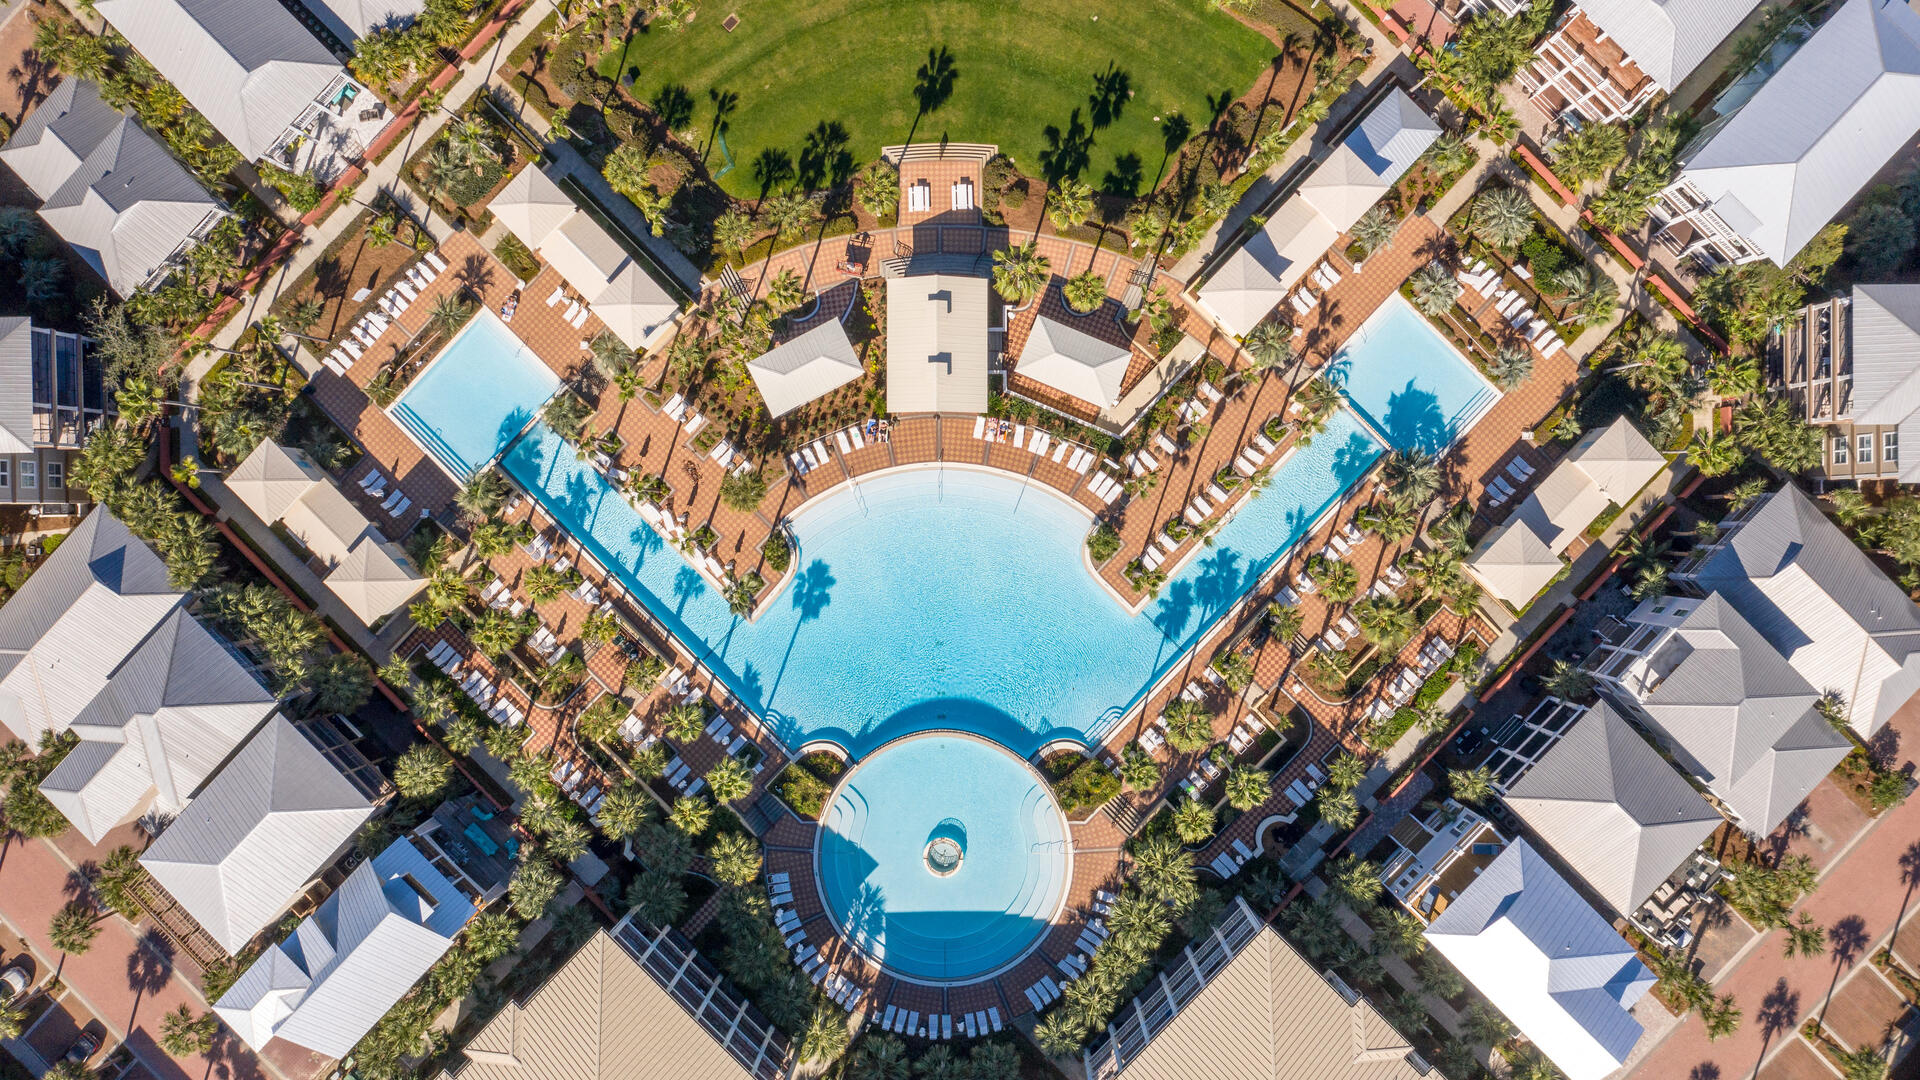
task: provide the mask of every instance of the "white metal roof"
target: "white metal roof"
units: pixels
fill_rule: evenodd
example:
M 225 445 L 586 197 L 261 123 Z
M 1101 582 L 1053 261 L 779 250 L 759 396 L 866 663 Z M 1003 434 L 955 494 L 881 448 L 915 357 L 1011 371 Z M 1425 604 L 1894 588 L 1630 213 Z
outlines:
M 1426 938 L 1571 1080 L 1599 1080 L 1623 1065 L 1643 1030 L 1628 1010 L 1656 981 L 1633 950 L 1523 838 L 1512 842 L 1426 929 Z
M 1568 452 L 1565 460 L 1575 463 L 1610 504 L 1624 506 L 1627 501 L 1668 465 L 1667 458 L 1649 442 L 1624 415 L 1607 426 L 1585 433 Z
M 1920 16 L 1902 0 L 1847 0 L 1731 119 L 1685 160 L 1683 175 L 1745 236 L 1782 267 L 1790 261 L 1895 153 L 1911 142 L 1920 125 Z
M 1848 311 L 1852 382 L 1851 415 L 1854 423 L 1897 426 L 1902 444 L 1920 445 L 1920 285 L 1884 283 L 1854 286 Z M 1904 483 L 1920 482 L 1920 455 L 1908 454 L 1900 463 L 1900 480 Z
M 594 314 L 629 347 L 638 350 L 651 348 L 661 330 L 670 324 L 680 306 L 638 260 L 628 257 L 603 290 L 592 298 L 590 306 Z M 588 220 L 582 213 L 581 220 Z
M 537 250 L 557 228 L 579 210 L 573 200 L 536 166 L 530 164 L 513 177 L 488 205 L 495 218 L 531 249 Z
M 1466 562 L 1467 569 L 1496 597 L 1517 608 L 1528 604 L 1567 564 L 1523 522 L 1509 521 L 1498 526 L 1485 536 Z
M 1581 0 L 1578 6 L 1596 26 L 1606 33 L 1648 77 L 1670 93 L 1758 6 L 1758 0 Z
M 317 484 L 327 483 L 327 476 L 300 449 L 283 447 L 270 439 L 263 439 L 254 450 L 231 471 L 225 480 L 228 490 L 265 522 L 276 522 Z
M 34 330 L 29 317 L 22 316 L 0 316 L 0 454 L 19 454 L 32 453 L 37 438 L 34 425 L 33 349 Z
M 261 157 L 344 69 L 337 59 L 280 4 L 256 0 L 98 0 L 95 9 L 249 160 Z
M 229 953 L 236 954 L 283 910 L 321 867 L 331 860 L 371 815 L 373 806 L 290 722 L 276 714 L 171 823 L 141 858 L 142 865 Z
M 1339 229 L 1305 198 L 1292 198 L 1277 207 L 1260 233 L 1233 254 L 1199 292 L 1201 297 L 1232 331 L 1241 336 L 1252 329 L 1293 287 L 1311 265 L 1338 239 Z
M 1036 318 L 1018 362 L 1017 373 L 1096 406 L 1110 408 L 1119 403 L 1124 379 L 1132 359 L 1132 349 L 1093 336 L 1077 328 L 1042 315 Z
M 329 566 L 336 566 L 344 561 L 355 543 L 370 530 L 371 524 L 361 511 L 330 481 L 316 481 L 304 494 L 289 505 L 280 519 L 287 531 Z
M 472 904 L 404 837 L 356 869 L 288 939 L 269 948 L 214 1005 L 214 1011 L 256 1051 L 277 1037 L 334 1059 L 343 1057 L 448 949 L 474 911 Z
M 1396 86 L 1301 184 L 1299 195 L 1313 204 L 1338 232 L 1344 232 L 1392 187 L 1440 134 L 1440 126 L 1401 89 Z
M 380 30 L 395 29 L 411 24 L 425 8 L 425 0 L 302 0 L 306 7 L 317 17 L 343 42 L 350 44 L 359 38 Z
M 949 274 L 887 278 L 887 379 L 888 411 L 895 413 L 981 413 L 987 410 L 988 285 L 986 279 Z
M 357 617 L 370 626 L 409 602 L 425 584 L 425 579 L 416 569 L 400 544 L 381 539 L 377 532 L 368 530 L 324 579 L 328 586 Z
M 818 325 L 748 362 L 747 367 L 772 416 L 778 417 L 860 377 L 864 371 L 840 320 L 828 318 Z

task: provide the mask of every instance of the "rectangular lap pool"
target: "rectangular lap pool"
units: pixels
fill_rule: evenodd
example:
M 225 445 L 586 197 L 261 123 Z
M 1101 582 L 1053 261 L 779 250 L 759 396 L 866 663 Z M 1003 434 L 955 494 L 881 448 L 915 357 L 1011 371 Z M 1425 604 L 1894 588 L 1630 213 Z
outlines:
M 409 385 L 388 411 L 390 416 L 457 481 L 463 481 L 493 461 L 534 418 L 560 385 L 559 377 L 528 349 L 493 312 L 482 308 Z
M 1360 416 L 1397 449 L 1420 449 L 1438 455 L 1483 416 L 1501 396 L 1499 391 L 1403 297 L 1395 293 L 1342 345 L 1326 368 L 1328 379 L 1339 385 Z

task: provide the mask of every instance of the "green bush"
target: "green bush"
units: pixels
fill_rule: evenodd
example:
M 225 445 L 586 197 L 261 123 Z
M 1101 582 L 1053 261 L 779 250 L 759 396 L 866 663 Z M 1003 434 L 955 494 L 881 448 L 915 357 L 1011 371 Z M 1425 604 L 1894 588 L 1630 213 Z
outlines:
M 1102 522 L 1090 534 L 1086 542 L 1090 558 L 1097 564 L 1103 563 L 1118 553 L 1121 546 L 1121 537 L 1110 523 Z
M 1520 245 L 1520 253 L 1536 283 L 1544 283 L 1573 263 L 1565 249 L 1548 236 L 1537 231 Z
M 1097 808 L 1119 793 L 1121 786 L 1120 779 L 1099 762 L 1088 759 L 1079 759 L 1080 763 L 1063 777 L 1056 779 L 1053 786 L 1063 812 L 1069 813 Z
M 788 569 L 791 559 L 791 547 L 784 533 L 776 530 L 770 533 L 762 548 L 762 556 L 768 568 L 776 573 L 783 573 Z

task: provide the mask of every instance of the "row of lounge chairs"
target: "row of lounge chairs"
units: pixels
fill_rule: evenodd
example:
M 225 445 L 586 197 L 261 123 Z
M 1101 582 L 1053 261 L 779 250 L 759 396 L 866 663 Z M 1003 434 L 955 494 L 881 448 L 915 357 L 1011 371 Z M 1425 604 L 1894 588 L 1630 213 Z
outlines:
M 568 298 L 569 307 L 562 319 L 575 330 L 582 328 L 591 312 L 589 307 L 578 300 Z M 547 307 L 555 307 L 566 295 L 567 291 L 565 285 L 558 285 L 547 300 Z
M 1502 271 L 1499 266 L 1490 266 L 1483 260 L 1476 260 L 1473 267 L 1456 269 L 1456 277 L 1462 284 L 1494 302 L 1494 311 L 1531 345 L 1547 356 L 1566 347 L 1548 319 L 1538 317 L 1528 304 L 1524 293 L 1499 286 Z
M 1307 778 L 1295 778 L 1283 791 L 1298 806 L 1303 807 L 1312 800 L 1314 794 L 1327 778 L 1327 774 L 1314 761 L 1306 764 Z
M 1209 865 L 1210 869 L 1223 880 L 1231 878 L 1249 861 L 1255 857 L 1255 853 L 1240 839 L 1236 839 L 1231 842 L 1230 849 L 1223 850 Z
M 1039 428 L 981 415 L 977 417 L 973 430 L 974 438 L 988 442 L 1009 442 L 1017 449 L 1022 449 L 1062 465 L 1085 478 L 1086 487 L 1105 505 L 1111 505 L 1124 491 L 1123 486 L 1103 470 L 1096 471 L 1093 467 L 1101 458 L 1096 452 L 1065 439 L 1057 439 Z
M 833 460 L 829 439 L 837 446 L 843 458 L 867 447 L 870 440 L 876 445 L 890 441 L 891 424 L 870 419 L 863 424 L 855 424 L 820 439 L 787 456 L 796 475 L 804 477 L 816 468 L 826 465 Z
M 783 872 L 769 873 L 767 890 L 776 924 L 787 947 L 793 950 L 795 962 L 839 1007 L 852 1011 L 864 996 L 866 990 L 826 963 L 816 948 L 808 942 L 801 918 L 795 910 L 790 876 Z
M 1322 291 L 1317 295 L 1305 284 L 1288 297 L 1288 301 L 1298 315 L 1305 316 L 1310 314 L 1320 301 L 1322 295 L 1341 280 L 1342 275 L 1334 269 L 1331 263 L 1324 260 L 1311 271 L 1308 277 Z
M 679 424 L 686 435 L 690 438 L 699 432 L 707 423 L 707 419 L 690 405 L 681 394 L 675 393 L 662 407 L 662 412 Z
M 389 517 L 397 519 L 412 507 L 411 500 L 396 486 L 391 493 L 386 493 L 387 479 L 379 470 L 377 466 L 372 466 L 358 483 L 362 490 L 368 497 L 377 499 L 386 494 L 380 508 L 388 513 Z M 424 506 L 421 511 L 423 517 L 426 513 Z
M 1497 508 L 1516 496 L 1518 489 L 1529 482 L 1537 470 L 1521 456 L 1517 456 L 1508 464 L 1504 475 L 1496 474 L 1485 484 L 1491 506 Z M 1506 477 L 1512 477 L 1511 483 Z
M 597 813 L 605 796 L 598 783 L 589 783 L 593 773 L 590 768 L 584 768 L 576 761 L 566 761 L 557 766 L 552 775 L 565 794 L 585 811 L 597 825 Z
M 341 344 L 322 358 L 322 363 L 343 378 L 364 354 L 363 350 L 373 348 L 377 340 L 392 323 L 397 323 L 401 315 L 437 277 L 447 269 L 447 264 L 437 253 L 428 252 L 375 301 L 378 311 L 369 311 L 351 327 Z
M 427 651 L 428 660 L 457 683 L 463 692 L 500 724 L 511 727 L 525 723 L 526 717 L 525 711 L 513 703 L 507 695 L 500 692 L 499 686 L 476 667 L 466 666 L 466 658 L 453 646 L 442 640 L 434 643 Z

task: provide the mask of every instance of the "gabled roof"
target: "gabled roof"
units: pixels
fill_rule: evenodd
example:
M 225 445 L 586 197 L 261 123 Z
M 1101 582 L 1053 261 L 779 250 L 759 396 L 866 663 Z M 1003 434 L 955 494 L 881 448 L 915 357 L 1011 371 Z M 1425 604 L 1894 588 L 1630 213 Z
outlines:
M 617 942 L 602 929 L 522 1002 L 511 1001 L 463 1047 L 468 1062 L 456 1071 L 461 1080 L 744 1080 L 751 1075 Z
M 1746 829 L 1763 836 L 1771 832 L 1852 747 L 1850 740 L 1836 732 L 1813 708 L 1820 695 L 1718 592 L 1706 598 L 1683 620 L 1664 649 L 1674 649 L 1681 659 L 1640 704 L 1667 738 L 1677 756 L 1725 802 Z
M 1920 442 L 1920 284 L 1855 285 L 1849 306 L 1849 331 L 1852 380 L 1851 420 L 1856 423 L 1898 427 L 1902 443 Z M 1920 482 L 1920 456 L 1910 455 L 1900 462 L 1899 479 L 1904 483 Z
M 1337 231 L 1344 232 L 1390 189 L 1441 133 L 1440 126 L 1403 91 L 1396 86 L 1301 184 L 1299 195 L 1313 204 Z
M 36 437 L 34 428 L 33 367 L 34 330 L 27 316 L 0 316 L 0 454 L 32 453 Z
M 68 726 L 89 753 L 68 756 L 41 783 L 40 790 L 88 841 L 98 843 L 110 829 L 148 809 L 177 812 L 274 708 L 276 701 L 236 656 L 183 608 L 176 608 L 126 659 Z
M 39 214 L 120 296 L 132 295 L 209 215 L 224 208 L 165 147 L 134 120 L 101 102 L 95 84 L 69 77 L 34 115 L 37 119 L 52 106 L 58 111 L 37 127 L 28 124 L 0 155 L 0 159 L 28 170 L 43 201 Z
M 236 954 L 286 907 L 296 894 L 372 814 L 372 804 L 290 723 L 278 714 L 254 736 L 201 793 L 191 801 L 141 857 L 141 864 L 229 953 Z
M 1467 568 L 1495 596 L 1516 607 L 1523 606 L 1534 598 L 1567 564 L 1523 522 L 1517 520 L 1500 524 L 1485 537 L 1467 562 Z
M 364 622 L 371 626 L 411 600 L 426 582 L 399 544 L 382 540 L 376 532 L 368 530 L 324 580 L 329 588 Z
M 597 317 L 632 349 L 649 348 L 656 333 L 673 320 L 679 309 L 679 304 L 638 260 L 629 257 L 602 291 L 593 297 L 589 306 Z
M 1686 159 L 1683 173 L 1738 231 L 1783 267 L 1920 128 L 1920 16 L 1902 0 L 1847 0 L 1729 121 Z
M 1574 462 L 1610 504 L 1624 506 L 1627 501 L 1668 465 L 1667 458 L 1649 442 L 1623 414 L 1607 426 L 1585 433 L 1568 452 L 1565 460 Z
M 1598 1080 L 1622 1066 L 1643 1030 L 1628 1010 L 1656 981 L 1632 949 L 1524 839 L 1516 840 L 1426 927 L 1426 938 L 1571 1080 Z
M 1641 71 L 1671 93 L 1755 9 L 1759 0 L 1580 0 L 1579 7 L 1592 22 L 1612 38 Z
M 327 26 L 330 31 L 343 42 L 351 44 L 359 38 L 381 30 L 396 29 L 410 24 L 425 8 L 425 0 L 302 0 L 306 7 Z
M 986 279 L 945 273 L 887 278 L 887 385 L 889 413 L 983 413 L 988 407 L 988 319 Z
M 1119 403 L 1124 379 L 1132 359 L 1131 348 L 1100 339 L 1069 325 L 1041 315 L 1037 317 L 1024 346 L 1017 367 L 1017 373 L 1096 406 L 1111 408 Z
M 1200 297 L 1221 322 L 1236 333 L 1244 335 L 1285 299 L 1289 282 L 1298 274 L 1287 275 L 1291 264 L 1279 251 L 1273 236 L 1264 228 L 1227 257 L 1200 289 Z
M 748 362 L 747 367 L 772 416 L 778 417 L 860 377 L 863 369 L 842 323 L 830 317 L 817 326 Z
M 500 222 L 531 249 L 537 250 L 556 229 L 579 209 L 571 198 L 539 168 L 531 165 L 524 168 L 507 183 L 489 204 L 489 209 Z
M 262 3 L 257 0 L 98 0 L 96 10 L 250 161 L 262 157 L 308 105 L 316 100 L 344 68 L 332 54 L 279 3 Z
M 1608 704 L 1602 701 L 1587 712 L 1508 788 L 1503 798 L 1508 807 L 1620 914 L 1630 914 L 1724 819 Z
M 269 525 L 281 519 L 289 509 L 316 485 L 327 482 L 326 474 L 297 448 L 286 448 L 270 439 L 263 439 L 249 455 L 231 471 L 225 481 L 227 488 L 245 505 Z
M 474 911 L 472 904 L 404 837 L 356 869 L 288 939 L 267 949 L 214 1005 L 214 1011 L 256 1051 L 277 1037 L 331 1058 L 342 1058 L 445 953 Z
M 0 721 L 18 738 L 32 747 L 46 731 L 63 732 L 101 691 L 124 658 L 180 603 L 185 594 L 169 587 L 166 564 L 104 507 L 96 507 L 0 610 Z
M 1865 737 L 1877 731 L 1920 687 L 1920 608 L 1823 514 L 1807 495 L 1788 483 L 1737 524 L 1721 547 L 1690 575 L 1703 591 L 1720 591 L 1742 615 L 1818 691 L 1836 690 L 1845 697 L 1852 725 Z

